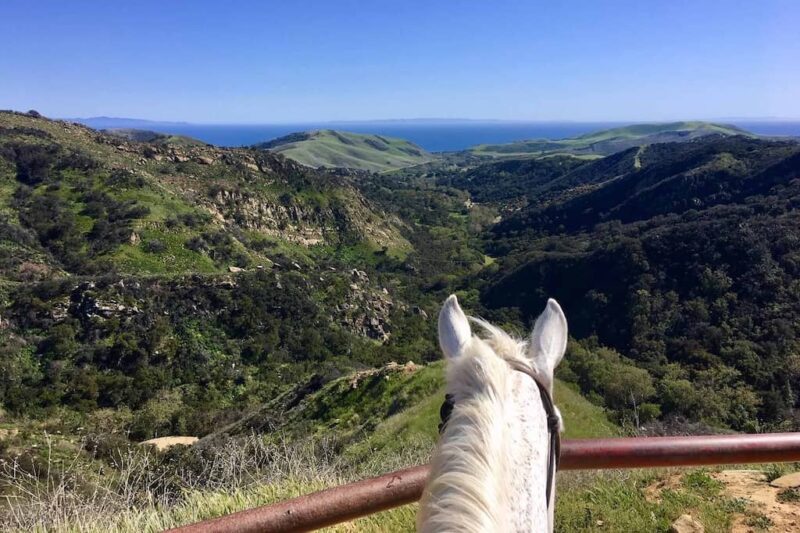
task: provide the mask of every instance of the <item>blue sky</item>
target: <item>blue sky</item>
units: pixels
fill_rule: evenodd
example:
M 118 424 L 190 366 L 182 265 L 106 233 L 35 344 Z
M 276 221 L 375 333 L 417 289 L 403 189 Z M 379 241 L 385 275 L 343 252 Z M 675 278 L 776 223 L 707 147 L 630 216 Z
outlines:
M 0 108 L 34 109 L 53 117 L 117 116 L 213 123 L 254 123 L 423 117 L 593 121 L 739 117 L 800 117 L 800 4 L 797 0 L 719 1 L 534 1 L 406 0 L 402 2 L 319 0 L 269 2 L 168 0 L 125 2 L 97 0 L 2 0 L 0 8 Z

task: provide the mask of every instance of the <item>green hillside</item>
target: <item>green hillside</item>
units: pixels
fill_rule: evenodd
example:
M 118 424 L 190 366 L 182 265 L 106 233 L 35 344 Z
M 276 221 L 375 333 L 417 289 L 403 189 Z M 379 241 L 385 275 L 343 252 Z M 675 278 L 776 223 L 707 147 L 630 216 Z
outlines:
M 492 228 L 487 255 L 505 257 L 496 274 L 483 289 L 482 300 L 489 307 L 518 309 L 528 320 L 536 316 L 548 295 L 556 298 L 566 310 L 572 335 L 612 347 L 650 373 L 651 379 L 630 378 L 641 385 L 639 403 L 652 403 L 651 412 L 665 420 L 683 417 L 742 431 L 795 428 L 798 400 L 794 392 L 800 382 L 800 368 L 794 364 L 800 340 L 800 294 L 797 290 L 800 188 L 800 143 L 784 140 L 768 140 L 737 136 L 704 138 L 692 142 L 653 144 L 639 156 L 640 165 L 631 164 L 636 148 L 566 171 L 554 169 L 554 181 L 540 180 L 540 194 L 530 194 L 527 205 L 510 213 Z M 596 361 L 576 369 L 583 392 L 604 394 L 607 407 L 624 406 L 613 390 L 626 377 L 622 373 L 599 370 Z M 606 374 L 614 378 L 604 392 L 596 391 Z M 568 186 L 557 195 L 546 194 L 556 187 Z M 590 347 L 595 354 L 603 353 L 598 347 Z
M 476 155 L 507 158 L 516 157 L 538 157 L 562 154 L 585 157 L 596 157 L 608 155 L 633 147 L 656 143 L 675 142 L 684 142 L 711 135 L 721 135 L 726 136 L 737 135 L 754 136 L 735 126 L 696 121 L 657 124 L 639 124 L 595 132 L 576 137 L 559 140 L 540 139 L 520 141 L 506 144 L 489 144 L 479 145 L 469 150 Z
M 423 370 L 432 374 L 440 386 L 431 395 L 419 394 L 406 409 L 382 420 L 366 438 L 347 452 L 353 456 L 365 458 L 372 454 L 396 455 L 420 447 L 425 450 L 433 446 L 438 436 L 439 410 L 444 398 L 443 364 L 437 363 Z M 564 418 L 565 428 L 564 438 L 610 437 L 619 435 L 620 429 L 608 419 L 602 408 L 591 403 L 562 381 L 556 381 L 554 398 Z M 426 379 L 424 375 L 414 379 Z
M 134 418 L 131 438 L 144 439 L 173 432 L 205 436 L 259 404 L 266 403 L 317 373 L 324 382 L 357 369 L 379 366 L 393 360 L 430 361 L 436 349 L 431 316 L 447 287 L 429 291 L 431 285 L 484 269 L 485 259 L 471 235 L 472 220 L 492 219 L 490 211 L 466 211 L 463 193 L 442 194 L 403 186 L 388 177 L 311 169 L 264 150 L 169 146 L 121 139 L 75 124 L 22 113 L 2 112 L 0 116 L 0 354 L 0 370 L 12 379 L 0 380 L 0 406 L 7 415 L 42 417 L 59 408 L 83 417 L 99 409 L 129 409 Z M 149 411 L 168 407 L 169 416 L 152 421 Z
M 349 461 L 357 462 L 409 453 L 424 460 L 438 437 L 439 411 L 445 394 L 444 363 L 440 361 L 422 366 L 411 363 L 400 365 L 393 363 L 378 369 L 362 371 L 327 383 L 318 390 L 309 393 L 309 384 L 305 383 L 220 432 L 226 434 L 245 434 L 269 430 L 304 436 L 315 435 L 321 438 L 335 435 L 350 442 L 346 452 Z M 567 438 L 605 437 L 619 435 L 620 428 L 607 417 L 602 408 L 589 402 L 570 385 L 557 380 L 555 391 L 555 400 L 564 418 Z
M 607 436 L 632 429 L 654 434 L 786 430 L 798 428 L 800 308 L 799 144 L 740 135 L 682 135 L 691 142 L 658 142 L 594 158 L 458 159 L 386 173 L 308 168 L 271 151 L 137 141 L 30 114 L 3 112 L 0 121 L 0 374 L 0 462 L 18 465 L 24 475 L 3 478 L 2 530 L 157 530 L 425 461 L 433 447 L 444 385 L 434 319 L 443 298 L 455 291 L 468 310 L 506 328 L 527 329 L 549 295 L 558 299 L 568 316 L 572 338 L 557 374 L 556 401 L 564 415 L 568 437 Z M 593 531 L 603 522 L 628 531 L 666 531 L 679 513 L 695 510 L 709 531 L 723 531 L 743 506 L 722 497 L 708 474 L 692 472 L 657 503 L 645 497 L 656 475 L 559 475 L 558 531 Z M 658 127 L 640 126 L 590 135 L 573 141 L 596 144 L 672 138 Z M 138 456 L 136 442 L 163 436 L 200 436 L 197 446 Z M 364 531 L 409 530 L 413 506 L 359 522 Z M 146 480 L 131 487 L 124 479 Z
M 110 135 L 132 141 L 143 142 L 167 146 L 171 145 L 188 147 L 195 146 L 207 146 L 207 143 L 188 136 L 165 134 L 149 130 L 130 128 L 109 128 L 101 131 Z
M 380 172 L 399 169 L 429 162 L 435 160 L 433 156 L 418 146 L 406 140 L 378 135 L 369 135 L 330 130 L 296 133 L 257 145 L 256 148 L 265 149 L 281 154 L 304 165 L 316 168 L 320 167 L 331 168 L 346 168 Z
M 324 174 L 260 150 L 218 148 L 186 138 L 129 130 L 111 136 L 79 125 L 4 111 L 0 115 L 0 251 L 0 277 L 18 281 L 58 277 L 64 274 L 124 273 L 149 274 L 210 273 L 268 265 L 287 259 L 306 262 L 316 246 L 354 246 L 402 254 L 409 246 L 394 224 L 379 213 L 345 177 Z

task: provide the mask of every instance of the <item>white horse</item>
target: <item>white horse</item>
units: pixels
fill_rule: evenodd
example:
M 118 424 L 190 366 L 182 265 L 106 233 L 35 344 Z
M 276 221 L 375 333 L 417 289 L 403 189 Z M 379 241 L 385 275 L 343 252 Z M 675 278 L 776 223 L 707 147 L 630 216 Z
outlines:
M 439 341 L 447 363 L 447 389 L 454 403 L 452 412 L 445 422 L 432 462 L 430 476 L 422 499 L 417 521 L 418 530 L 424 532 L 544 532 L 553 530 L 555 481 L 559 431 L 563 430 L 560 414 L 551 402 L 554 371 L 564 355 L 567 341 L 567 321 L 558 303 L 551 298 L 536 322 L 529 341 L 517 340 L 487 322 L 465 316 L 454 294 L 445 301 L 439 316 Z M 472 336 L 469 320 L 485 331 L 485 338 Z

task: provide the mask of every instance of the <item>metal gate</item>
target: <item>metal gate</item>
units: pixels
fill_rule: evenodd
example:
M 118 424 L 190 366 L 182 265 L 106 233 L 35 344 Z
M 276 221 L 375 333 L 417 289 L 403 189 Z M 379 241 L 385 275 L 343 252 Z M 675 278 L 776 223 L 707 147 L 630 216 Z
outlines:
M 800 433 L 775 433 L 771 434 L 671 437 L 589 439 L 564 440 L 562 444 L 560 470 L 607 469 L 689 466 L 723 464 L 766 463 L 800 461 Z M 340 486 L 281 502 L 174 529 L 180 533 L 224 532 L 280 533 L 313 530 L 413 502 L 420 499 L 429 470 L 427 464 Z

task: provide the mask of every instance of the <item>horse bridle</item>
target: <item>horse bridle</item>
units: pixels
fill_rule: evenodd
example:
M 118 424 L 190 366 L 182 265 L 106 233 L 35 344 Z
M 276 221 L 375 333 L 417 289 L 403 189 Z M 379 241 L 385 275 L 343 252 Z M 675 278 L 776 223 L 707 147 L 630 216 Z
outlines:
M 550 504 L 554 477 L 560 461 L 560 451 L 561 443 L 559 427 L 559 416 L 556 410 L 551 394 L 533 369 L 523 363 L 511 360 L 506 360 L 511 368 L 528 376 L 535 382 L 539 390 L 544 410 L 547 416 L 547 425 L 550 438 L 549 445 L 546 494 L 546 504 L 548 509 Z M 452 394 L 445 394 L 445 400 L 440 409 L 440 417 L 441 421 L 438 428 L 441 435 L 454 408 L 455 402 Z

